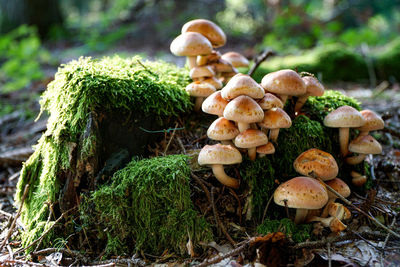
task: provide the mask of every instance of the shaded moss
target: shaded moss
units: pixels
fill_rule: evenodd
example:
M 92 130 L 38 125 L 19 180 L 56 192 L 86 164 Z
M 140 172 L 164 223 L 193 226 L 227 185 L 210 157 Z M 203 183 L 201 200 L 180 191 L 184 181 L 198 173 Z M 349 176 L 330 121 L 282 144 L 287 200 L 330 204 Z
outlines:
M 170 117 L 175 117 L 190 110 L 192 106 L 189 96 L 183 89 L 188 82 L 188 71 L 167 63 L 142 61 L 139 57 L 124 59 L 115 57 L 98 60 L 87 58 L 82 58 L 61 66 L 58 71 L 53 82 L 49 84 L 40 101 L 42 112 L 47 111 L 50 115 L 47 126 L 47 130 L 35 147 L 35 152 L 23 166 L 17 188 L 16 197 L 17 203 L 21 200 L 25 185 L 30 183 L 30 188 L 22 210 L 21 219 L 26 228 L 22 240 L 24 247 L 39 236 L 45 228 L 49 213 L 49 206 L 54 203 L 55 217 L 60 214 L 60 210 L 58 200 L 65 181 L 65 177 L 68 172 L 71 177 L 78 174 L 72 173 L 77 166 L 73 159 L 75 151 L 79 149 L 78 159 L 85 164 L 90 161 L 91 157 L 95 157 L 96 147 L 101 145 L 96 135 L 86 131 L 87 122 L 92 111 L 98 109 L 104 112 L 119 112 L 123 114 L 130 114 L 135 120 L 134 112 L 149 114 L 160 121 L 164 121 Z M 67 236 L 72 229 L 64 228 L 59 235 Z M 42 246 L 52 246 L 52 240 L 44 240 Z
M 391 80 L 394 78 L 398 80 L 400 79 L 400 75 L 398 71 L 400 64 L 400 39 L 396 39 L 389 43 L 384 47 L 376 51 L 374 55 L 374 60 L 375 66 L 377 73 L 378 78 L 387 80 Z
M 297 225 L 291 220 L 287 218 L 284 218 L 279 220 L 271 220 L 267 219 L 261 224 L 257 228 L 257 233 L 265 235 L 269 233 L 282 232 L 292 239 L 295 242 L 303 242 L 310 238 L 310 234 L 312 229 L 312 224 L 301 224 Z
M 111 184 L 102 186 L 91 195 L 89 202 L 93 203 L 94 211 L 83 209 L 82 213 L 85 218 L 87 230 L 95 228 L 102 234 L 103 229 L 107 229 L 107 235 L 100 239 L 106 243 L 106 254 L 111 255 L 130 254 L 144 249 L 147 253 L 161 254 L 167 247 L 169 251 L 184 255 L 186 250 L 185 245 L 190 238 L 197 246 L 199 241 L 209 241 L 212 237 L 211 230 L 204 218 L 200 217 L 194 209 L 190 197 L 190 190 L 189 183 L 190 171 L 187 161 L 187 157 L 182 155 L 175 155 L 141 160 L 133 160 L 123 169 L 114 174 Z

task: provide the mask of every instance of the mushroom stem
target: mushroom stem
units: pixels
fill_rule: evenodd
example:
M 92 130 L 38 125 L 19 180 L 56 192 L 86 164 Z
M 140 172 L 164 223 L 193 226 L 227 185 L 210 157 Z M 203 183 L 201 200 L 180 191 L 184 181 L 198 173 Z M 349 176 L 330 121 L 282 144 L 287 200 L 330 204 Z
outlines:
M 235 188 L 235 189 L 239 188 L 239 181 L 229 176 L 225 173 L 224 168 L 222 164 L 215 164 L 211 165 L 213 172 L 218 181 L 225 185 L 229 187 Z
M 355 165 L 360 163 L 364 160 L 367 155 L 368 154 L 358 154 L 357 156 L 347 157 L 345 160 L 347 164 L 351 165 Z
M 280 98 L 284 106 L 285 106 L 286 102 L 287 98 L 288 100 L 288 95 L 279 95 Z
M 280 129 L 278 128 L 276 129 L 270 129 L 269 136 L 269 140 L 274 142 L 276 143 L 278 138 L 279 132 Z
M 189 67 L 189 69 L 193 69 L 191 68 L 197 67 L 197 65 L 196 60 L 197 56 L 187 56 L 187 63 Z
M 197 57 L 197 61 L 196 63 L 200 66 L 206 65 L 207 63 L 207 56 L 205 55 L 200 55 Z
M 232 147 L 236 147 L 232 141 L 230 140 L 223 140 L 222 139 L 221 144 L 226 145 L 231 145 Z
M 307 94 L 300 96 L 297 101 L 295 105 L 295 114 L 297 115 L 300 111 L 302 107 L 305 103 L 307 100 L 309 95 Z
M 364 136 L 365 136 L 369 134 L 369 131 L 360 131 L 359 136 L 357 137 Z
M 250 160 L 254 161 L 256 158 L 257 153 L 256 152 L 256 147 L 252 147 L 254 148 L 248 148 L 248 153 Z
M 196 97 L 195 102 L 194 110 L 197 112 L 199 112 L 201 108 L 203 102 L 205 98 L 203 97 Z
M 349 133 L 349 129 L 348 127 L 346 128 L 339 128 L 339 137 L 340 147 L 341 153 L 343 157 L 347 155 L 348 153 L 348 149 Z
M 248 129 L 249 127 L 250 129 L 250 127 L 249 123 L 239 122 L 238 123 L 238 128 L 240 132 L 241 133 Z
M 294 221 L 295 224 L 298 224 L 304 222 L 306 217 L 307 217 L 308 211 L 308 209 L 304 209 L 298 208 L 296 211 L 296 215 Z

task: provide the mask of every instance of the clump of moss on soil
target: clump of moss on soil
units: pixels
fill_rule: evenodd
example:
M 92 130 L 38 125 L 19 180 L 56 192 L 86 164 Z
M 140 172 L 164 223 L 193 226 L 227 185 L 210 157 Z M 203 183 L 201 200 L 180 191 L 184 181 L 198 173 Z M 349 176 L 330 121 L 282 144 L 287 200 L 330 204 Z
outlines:
M 102 186 L 90 195 L 87 203 L 81 213 L 84 218 L 85 227 L 90 231 L 96 230 L 95 234 L 101 242 L 107 244 L 105 250 L 107 255 L 119 255 L 123 253 L 127 255 L 143 250 L 149 253 L 159 255 L 167 248 L 170 252 L 174 252 L 180 255 L 185 255 L 187 250 L 185 246 L 190 238 L 196 246 L 200 240 L 206 242 L 212 240 L 212 233 L 210 227 L 203 217 L 200 217 L 194 209 L 190 197 L 191 193 L 189 185 L 190 169 L 187 163 L 187 157 L 183 155 L 170 156 L 139 160 L 133 160 L 123 169 L 115 173 L 110 183 Z
M 267 219 L 261 224 L 257 228 L 257 233 L 265 235 L 269 233 L 279 232 L 283 232 L 285 234 L 295 242 L 303 242 L 311 237 L 312 224 L 302 224 L 296 225 L 291 219 L 285 218 L 279 220 L 273 220 Z
M 167 63 L 143 61 L 138 57 L 127 59 L 113 57 L 99 60 L 88 58 L 81 58 L 60 67 L 53 81 L 49 84 L 40 101 L 42 112 L 47 111 L 50 115 L 47 126 L 47 130 L 35 147 L 35 151 L 23 166 L 17 187 L 16 201 L 20 203 L 26 183 L 31 185 L 23 206 L 21 217 L 22 221 L 26 228 L 22 236 L 22 245 L 26 246 L 39 237 L 43 231 L 54 221 L 47 222 L 49 215 L 50 205 L 54 211 L 52 218 L 57 218 L 61 213 L 59 198 L 65 184 L 66 176 L 75 177 L 79 175 L 85 179 L 86 175 L 95 175 L 93 170 L 85 165 L 96 156 L 96 148 L 103 146 L 96 136 L 86 132 L 87 123 L 93 110 L 99 109 L 106 113 L 117 111 L 135 120 L 134 111 L 153 115 L 159 122 L 189 111 L 192 107 L 189 96 L 184 89 L 189 80 L 188 71 Z M 52 245 L 51 238 L 42 241 L 42 247 Z M 71 229 L 65 228 L 61 235 L 66 237 Z M 84 187 L 88 181 L 77 181 L 78 185 Z M 78 146 L 79 155 L 75 155 Z M 47 237 L 52 237 L 51 232 Z

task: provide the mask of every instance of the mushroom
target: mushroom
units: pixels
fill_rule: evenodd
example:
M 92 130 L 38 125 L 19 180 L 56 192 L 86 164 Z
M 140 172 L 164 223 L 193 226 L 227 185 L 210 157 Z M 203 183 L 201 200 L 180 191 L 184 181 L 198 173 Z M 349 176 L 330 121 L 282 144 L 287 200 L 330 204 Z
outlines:
M 196 61 L 198 66 L 200 66 L 217 62 L 221 58 L 221 54 L 217 51 L 213 50 L 210 55 L 199 56 L 197 57 L 197 61 Z
M 256 152 L 258 153 L 260 158 L 264 157 L 268 154 L 274 154 L 275 152 L 275 148 L 271 142 L 268 142 L 267 144 L 257 147 Z
M 258 103 L 263 110 L 268 110 L 274 108 L 279 108 L 283 109 L 283 104 L 281 100 L 277 97 L 274 95 L 270 93 L 265 93 L 264 97 L 260 100 L 259 99 Z
M 254 129 L 247 129 L 235 137 L 234 142 L 235 146 L 241 148 L 247 148 L 249 157 L 252 161 L 254 161 L 256 157 L 256 148 L 259 146 L 264 145 L 268 143 L 268 138 L 262 131 Z
M 218 90 L 222 88 L 223 86 L 222 82 L 220 80 L 213 76 L 214 77 L 210 77 L 203 80 L 204 83 L 208 83 L 212 85 Z
M 238 73 L 234 76 L 226 85 L 221 91 L 221 96 L 227 100 L 233 99 L 241 95 L 245 95 L 250 97 L 254 99 L 262 99 L 264 96 L 264 91 L 262 87 L 253 80 L 250 76 Z
M 210 126 L 207 131 L 207 136 L 211 139 L 219 141 L 222 141 L 222 144 L 228 145 L 233 144 L 227 140 L 231 140 L 235 138 L 239 133 L 239 131 L 235 124 L 228 120 L 223 117 L 219 117 L 221 118 L 216 119 Z
M 221 56 L 222 59 L 227 61 L 231 63 L 233 67 L 237 68 L 240 67 L 247 67 L 249 66 L 249 62 L 246 57 L 245 57 L 239 53 L 231 51 L 226 53 Z
M 371 131 L 379 130 L 384 128 L 384 122 L 381 117 L 374 112 L 370 110 L 363 110 L 360 112 L 365 120 L 365 124 L 362 126 L 356 129 L 360 131 L 360 132 L 359 136 L 363 136 L 367 135 Z
M 357 138 L 350 142 L 349 147 L 348 146 L 349 151 L 354 153 L 358 153 L 358 155 L 349 157 L 346 158 L 346 163 L 351 165 L 355 165 L 361 163 L 365 158 L 367 154 L 381 154 L 382 152 L 382 148 L 380 144 L 373 137 L 369 135 L 365 135 L 361 136 L 358 136 Z
M 213 70 L 210 66 L 198 66 L 191 69 L 189 75 L 192 80 L 197 81 L 202 81 L 207 77 L 211 77 L 215 76 L 215 72 Z
M 238 127 L 240 132 L 244 131 L 250 127 L 250 123 L 258 122 L 262 120 L 264 116 L 264 113 L 260 106 L 257 104 L 258 103 L 249 96 L 241 95 L 232 100 L 226 105 L 223 115 L 226 119 L 234 121 L 238 123 Z
M 281 99 L 284 105 L 288 97 L 289 96 L 297 96 L 302 95 L 306 93 L 306 87 L 304 82 L 298 73 L 292 70 L 285 69 L 274 72 L 270 73 L 264 76 L 261 82 L 261 86 L 268 92 L 274 93 L 278 95 Z
M 352 176 L 352 184 L 358 187 L 359 187 L 363 186 L 366 182 L 367 181 L 367 177 L 366 176 L 359 173 L 355 171 L 351 171 L 350 175 Z
M 203 112 L 210 114 L 216 115 L 220 117 L 222 117 L 225 108 L 228 103 L 228 101 L 221 97 L 221 91 L 216 91 L 207 97 L 202 104 L 202 108 Z
M 292 124 L 292 122 L 289 116 L 283 109 L 279 108 L 273 108 L 264 112 L 264 117 L 262 121 L 258 123 L 259 126 L 265 128 L 270 129 L 269 136 L 270 141 L 275 142 L 277 142 L 279 131 L 282 128 L 290 128 Z
M 199 111 L 201 107 L 205 97 L 207 97 L 216 91 L 215 87 L 208 83 L 204 83 L 197 81 L 195 81 L 186 86 L 186 90 L 189 94 L 190 95 L 196 98 L 195 103 L 194 109 L 195 111 Z
M 274 193 L 274 202 L 279 205 L 297 209 L 295 218 L 294 222 L 297 224 L 303 222 L 307 216 L 308 210 L 320 209 L 327 203 L 328 199 L 328 194 L 326 188 L 318 180 L 308 177 L 296 177 L 283 183 L 278 186 Z
M 229 176 L 225 173 L 223 165 L 237 164 L 242 162 L 242 157 L 239 151 L 235 148 L 230 145 L 214 144 L 216 145 L 208 145 L 204 146 L 200 152 L 198 157 L 198 161 L 199 165 L 211 165 L 212 170 L 216 178 L 223 184 L 229 187 L 235 188 L 239 188 L 239 180 L 233 178 Z
M 331 203 L 326 205 L 328 209 L 328 214 L 337 218 L 340 220 L 347 220 L 351 218 L 351 213 L 343 204 L 337 203 Z
M 339 136 L 340 148 L 342 156 L 346 156 L 348 153 L 349 127 L 359 127 L 364 125 L 365 121 L 363 117 L 360 112 L 359 112 L 354 108 L 346 105 L 338 108 L 330 113 L 325 117 L 323 122 L 325 126 L 335 128 L 339 128 Z
M 338 172 L 338 167 L 337 163 L 331 154 L 315 148 L 312 148 L 300 154 L 295 160 L 293 165 L 296 171 L 300 174 L 315 178 L 319 178 L 325 181 L 332 180 L 337 176 Z
M 351 192 L 349 186 L 339 178 L 336 178 L 325 182 L 327 185 L 331 187 L 338 193 L 345 198 L 349 197 Z M 337 198 L 338 197 L 329 191 L 328 190 L 328 195 L 329 199 L 327 204 L 322 212 L 321 217 L 327 217 L 329 205 L 334 202 Z
M 174 55 L 179 56 L 186 56 L 188 61 L 189 68 L 191 69 L 196 66 L 196 59 L 197 55 L 205 55 L 211 53 L 212 49 L 212 46 L 209 40 L 202 35 L 198 33 L 194 32 L 188 32 L 180 35 L 173 40 L 170 46 L 170 50 Z
M 307 100 L 309 96 L 322 96 L 324 93 L 324 87 L 315 77 L 311 76 L 306 76 L 301 78 L 304 82 L 306 87 L 306 93 L 303 95 L 299 96 L 295 106 L 295 114 L 298 114 L 303 106 Z
M 307 222 L 318 221 L 325 227 L 329 227 L 332 232 L 337 233 L 342 231 L 346 229 L 347 227 L 346 225 L 337 218 L 333 216 L 332 216 L 328 218 L 323 218 L 315 216 L 311 217 Z
M 188 32 L 195 32 L 199 33 L 207 38 L 211 43 L 214 48 L 217 48 L 222 46 L 225 45 L 226 41 L 226 36 L 222 29 L 217 25 L 213 22 L 205 19 L 196 19 L 188 22 L 183 25 L 182 30 L 181 29 L 182 34 Z

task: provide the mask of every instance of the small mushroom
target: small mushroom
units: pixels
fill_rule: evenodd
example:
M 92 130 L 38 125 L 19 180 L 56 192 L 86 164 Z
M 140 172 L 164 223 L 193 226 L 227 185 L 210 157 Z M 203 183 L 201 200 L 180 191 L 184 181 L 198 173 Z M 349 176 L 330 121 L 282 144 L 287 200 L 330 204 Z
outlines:
M 264 117 L 262 121 L 258 123 L 259 127 L 270 129 L 269 136 L 270 141 L 275 142 L 277 142 L 279 131 L 282 128 L 290 128 L 292 124 L 292 122 L 289 116 L 283 109 L 279 108 L 273 108 L 264 112 Z
M 326 188 L 318 180 L 308 177 L 296 177 L 283 183 L 278 186 L 274 193 L 274 202 L 279 205 L 297 209 L 296 212 L 296 216 L 294 222 L 297 224 L 303 222 L 307 216 L 308 210 L 320 209 L 327 204 L 328 198 L 328 194 Z
M 347 184 L 342 180 L 340 178 L 336 178 L 325 182 L 327 183 L 326 184 L 334 189 L 334 190 L 345 198 L 346 198 L 350 195 L 351 191 Z M 321 217 L 327 217 L 328 213 L 328 208 L 331 203 L 334 203 L 337 198 L 338 197 L 329 191 L 328 192 L 328 198 L 329 196 L 328 202 L 321 215 Z
M 198 66 L 202 66 L 204 65 L 218 62 L 218 61 L 221 57 L 221 56 L 220 52 L 213 50 L 210 55 L 199 56 L 197 57 L 197 61 L 196 61 Z
M 337 218 L 333 216 L 329 217 L 330 218 L 325 218 L 314 216 L 309 219 L 308 218 L 308 222 L 318 221 L 319 222 L 325 227 L 329 227 L 332 232 L 337 233 L 342 231 L 346 229 L 347 227 L 346 225 Z
M 221 97 L 221 91 L 216 91 L 207 97 L 202 104 L 202 108 L 203 112 L 210 114 L 216 115 L 220 117 L 222 117 L 225 108 L 228 103 L 228 101 Z
M 264 97 L 260 100 L 259 99 L 258 103 L 263 110 L 268 110 L 274 108 L 279 108 L 283 109 L 283 104 L 281 100 L 277 97 L 274 95 L 270 93 L 265 93 Z
M 340 148 L 342 156 L 346 156 L 348 153 L 349 127 L 353 127 L 353 128 L 362 126 L 365 124 L 365 120 L 361 114 L 354 108 L 346 105 L 338 108 L 330 113 L 325 117 L 323 122 L 325 126 L 335 128 L 339 128 L 339 136 Z
M 226 85 L 221 91 L 221 96 L 227 100 L 231 100 L 241 95 L 245 95 L 250 97 L 254 99 L 262 99 L 264 96 L 264 92 L 263 88 L 250 77 L 250 76 L 238 73 L 234 76 Z
M 351 218 L 351 213 L 343 204 L 337 203 L 331 203 L 326 205 L 328 210 L 328 214 L 331 216 L 338 218 L 340 220 L 347 220 Z
M 227 145 L 233 143 L 229 141 L 233 139 L 239 134 L 239 131 L 235 124 L 228 120 L 223 117 L 220 117 L 211 124 L 207 131 L 207 135 L 210 139 L 220 141 L 222 141 L 222 143 Z
M 295 106 L 295 114 L 299 113 L 302 107 L 306 102 L 309 96 L 322 96 L 324 93 L 324 87 L 315 77 L 311 76 L 306 76 L 301 78 L 304 82 L 306 86 L 306 93 L 303 95 L 299 96 Z
M 256 152 L 258 153 L 260 158 L 264 157 L 268 154 L 274 154 L 275 152 L 275 148 L 271 142 L 268 142 L 267 144 L 257 147 Z
M 204 146 L 200 152 L 198 157 L 198 161 L 199 165 L 210 165 L 216 178 L 223 184 L 229 187 L 235 188 L 239 188 L 239 181 L 236 179 L 229 176 L 225 173 L 223 165 L 237 164 L 242 162 L 242 157 L 239 151 L 235 148 L 229 145 L 214 144 L 216 145 L 208 145 Z
M 268 143 L 268 138 L 262 131 L 254 129 L 247 129 L 235 137 L 234 142 L 235 146 L 241 148 L 247 148 L 248 150 L 248 154 L 250 159 L 254 161 L 256 157 L 256 148 L 259 146 L 264 145 Z
M 188 32 L 195 32 L 199 33 L 207 38 L 211 43 L 214 48 L 217 48 L 222 46 L 225 45 L 226 41 L 226 36 L 222 29 L 217 25 L 213 22 L 205 19 L 196 19 L 188 22 L 183 25 L 182 30 L 181 29 L 182 34 Z
M 246 57 L 245 57 L 239 53 L 231 51 L 232 52 L 228 52 L 222 55 L 221 58 L 231 63 L 233 67 L 237 68 L 240 67 L 247 67 L 249 66 L 249 62 Z
M 359 173 L 355 171 L 351 171 L 352 180 L 352 184 L 358 187 L 359 187 L 363 186 L 366 182 L 367 181 L 367 177 L 366 176 Z
M 197 81 L 193 82 L 186 86 L 185 90 L 189 93 L 189 95 L 194 97 L 196 98 L 195 103 L 194 109 L 196 112 L 199 111 L 205 98 L 207 97 L 216 91 L 215 87 L 208 83 L 204 83 Z
M 358 155 L 349 157 L 346 158 L 346 163 L 351 165 L 355 165 L 361 163 L 365 158 L 367 154 L 381 154 L 382 152 L 382 148 L 380 144 L 373 137 L 369 135 L 365 135 L 361 136 L 358 136 L 357 138 L 350 142 L 349 147 L 348 146 L 349 151 L 354 153 L 358 153 Z
M 223 86 L 222 82 L 220 80 L 213 76 L 214 77 L 210 77 L 203 80 L 204 83 L 208 83 L 212 85 L 218 90 L 222 88 Z
M 370 110 L 363 110 L 360 112 L 365 120 L 365 124 L 362 126 L 356 129 L 360 131 L 360 132 L 359 136 L 363 136 L 367 135 L 371 131 L 379 130 L 384 128 L 384 122 L 381 117 L 374 112 Z
M 207 66 L 198 66 L 191 69 L 189 75 L 192 80 L 197 81 L 202 81 L 206 78 L 215 76 L 215 73 L 211 67 Z

